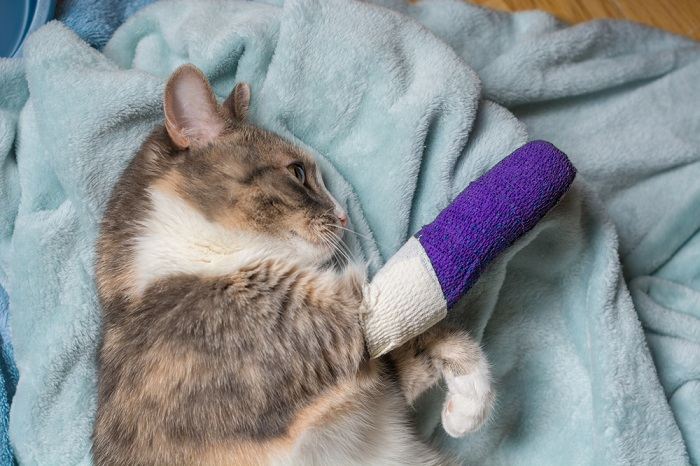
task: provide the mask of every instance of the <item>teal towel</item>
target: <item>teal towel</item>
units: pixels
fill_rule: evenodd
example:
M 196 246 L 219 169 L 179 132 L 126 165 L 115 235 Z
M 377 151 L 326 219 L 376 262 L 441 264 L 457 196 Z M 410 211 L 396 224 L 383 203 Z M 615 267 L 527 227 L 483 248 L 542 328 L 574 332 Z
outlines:
M 0 286 L 0 464 L 8 466 L 14 464 L 14 457 L 9 438 L 9 423 L 10 405 L 16 389 L 18 374 L 14 361 L 7 320 L 8 316 L 8 297 L 4 289 Z
M 155 0 L 57 0 L 56 18 L 72 29 L 84 40 L 94 47 L 100 49 L 105 45 L 116 28 L 139 9 L 153 2 Z
M 549 139 L 569 155 L 581 171 L 570 194 L 535 229 L 497 261 L 453 311 L 451 318 L 481 339 L 492 362 L 498 391 L 498 408 L 490 425 L 463 440 L 448 440 L 439 428 L 438 389 L 416 406 L 421 432 L 454 451 L 468 464 L 683 464 L 700 461 L 698 362 L 700 358 L 700 114 L 700 47 L 694 42 L 624 22 L 595 22 L 567 28 L 543 13 L 500 14 L 450 0 L 409 4 L 385 2 L 394 12 L 368 3 L 336 0 L 289 0 L 281 7 L 264 2 L 174 1 L 152 4 L 125 22 L 100 54 L 59 23 L 50 24 L 29 39 L 24 62 L 0 61 L 0 281 L 10 295 L 12 331 L 20 377 L 10 416 L 10 432 L 16 456 L 22 464 L 88 464 L 92 420 L 95 407 L 95 353 L 100 323 L 92 275 L 96 226 L 113 183 L 151 127 L 162 119 L 161 96 L 166 75 L 181 63 L 193 62 L 208 74 L 219 97 L 224 97 L 238 80 L 252 83 L 252 120 L 317 152 L 330 188 L 348 209 L 354 228 L 370 238 L 350 238 L 350 246 L 375 269 L 470 182 L 528 139 Z

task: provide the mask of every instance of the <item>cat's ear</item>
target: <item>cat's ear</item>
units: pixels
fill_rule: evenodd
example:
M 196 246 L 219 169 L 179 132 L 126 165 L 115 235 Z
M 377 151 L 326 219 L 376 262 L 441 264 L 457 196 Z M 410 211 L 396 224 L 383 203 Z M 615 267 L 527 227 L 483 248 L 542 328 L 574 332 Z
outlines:
M 248 113 L 251 95 L 250 86 L 246 83 L 238 83 L 223 104 L 225 108 L 233 119 L 240 120 L 245 120 Z
M 194 145 L 204 145 L 216 139 L 226 128 L 226 121 L 223 117 L 208 80 L 198 68 L 191 64 L 187 64 L 180 67 L 172 74 L 166 86 L 164 101 L 165 125 L 172 142 L 181 149 L 185 149 Z

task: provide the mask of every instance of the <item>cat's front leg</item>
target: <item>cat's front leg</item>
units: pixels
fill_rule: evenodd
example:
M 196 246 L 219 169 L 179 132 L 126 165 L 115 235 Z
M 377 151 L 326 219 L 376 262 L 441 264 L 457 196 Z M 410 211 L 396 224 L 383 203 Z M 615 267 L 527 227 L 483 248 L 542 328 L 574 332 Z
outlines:
M 479 428 L 488 419 L 494 403 L 495 395 L 492 386 L 489 365 L 485 355 L 477 343 L 466 332 L 452 329 L 439 324 L 393 351 L 389 354 L 396 367 L 401 387 L 407 401 L 410 405 L 426 390 L 437 383 L 442 376 L 446 382 L 448 389 L 442 412 L 442 421 L 445 432 L 454 437 L 460 437 Z
M 442 412 L 442 423 L 445 430 L 451 437 L 460 437 L 476 430 L 483 425 L 491 413 L 494 401 L 494 395 L 488 362 L 479 348 L 479 354 L 477 362 L 473 365 L 467 373 L 456 375 L 446 371 L 445 378 L 448 389 Z

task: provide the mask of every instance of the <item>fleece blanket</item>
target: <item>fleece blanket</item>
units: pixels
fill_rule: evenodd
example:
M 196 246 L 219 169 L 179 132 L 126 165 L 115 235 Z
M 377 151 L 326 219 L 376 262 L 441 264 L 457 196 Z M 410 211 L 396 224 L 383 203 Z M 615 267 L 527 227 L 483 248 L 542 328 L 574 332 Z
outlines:
M 700 114 L 700 47 L 692 41 L 628 23 L 603 21 L 568 27 L 541 13 L 500 14 L 450 0 L 410 4 L 386 0 L 379 5 L 341 0 L 289 0 L 283 5 L 253 2 L 177 0 L 150 5 L 125 22 L 100 54 L 59 23 L 51 23 L 31 37 L 24 61 L 0 61 L 0 283 L 8 289 L 15 355 L 20 377 L 10 415 L 10 435 L 17 459 L 23 464 L 90 464 L 90 434 L 95 405 L 95 355 L 100 321 L 92 274 L 96 227 L 113 183 L 152 126 L 162 121 L 161 96 L 166 76 L 180 63 L 191 62 L 204 69 L 220 99 L 240 80 L 252 84 L 252 119 L 317 153 L 331 192 L 348 208 L 353 227 L 364 236 L 348 236 L 349 247 L 375 271 L 414 232 L 429 221 L 466 185 L 528 139 L 547 138 L 569 154 L 581 172 L 566 198 L 526 237 L 495 262 L 448 318 L 480 338 L 491 360 L 498 391 L 497 411 L 486 428 L 461 440 L 447 439 L 439 425 L 440 390 L 433 391 L 415 406 L 421 432 L 470 464 L 681 464 L 700 462 L 700 183 Z
M 122 24 L 125 20 L 141 8 L 153 2 L 155 0 L 58 0 L 56 7 L 56 17 L 78 34 L 81 38 L 94 47 L 101 48 L 106 44 L 116 28 Z
M 6 321 L 8 314 L 9 303 L 7 293 L 0 286 L 0 464 L 5 465 L 9 465 L 13 464 L 14 457 L 9 438 L 9 417 L 11 401 L 15 392 L 18 376 L 17 369 L 14 362 L 13 353 L 9 331 L 9 327 Z

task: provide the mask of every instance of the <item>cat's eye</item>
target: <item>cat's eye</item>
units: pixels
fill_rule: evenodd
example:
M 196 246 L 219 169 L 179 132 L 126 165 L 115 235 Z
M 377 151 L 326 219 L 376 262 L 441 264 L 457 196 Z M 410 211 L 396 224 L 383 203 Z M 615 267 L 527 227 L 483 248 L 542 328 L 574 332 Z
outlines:
M 289 168 L 292 173 L 297 179 L 301 184 L 305 184 L 306 180 L 306 174 L 304 166 L 300 163 L 294 163 L 289 166 Z

